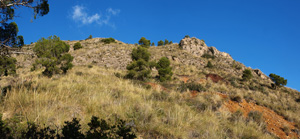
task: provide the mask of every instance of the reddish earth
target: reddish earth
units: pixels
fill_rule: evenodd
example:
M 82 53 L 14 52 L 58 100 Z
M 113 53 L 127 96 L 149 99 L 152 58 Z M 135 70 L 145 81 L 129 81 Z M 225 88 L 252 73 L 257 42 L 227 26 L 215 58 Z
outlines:
M 282 139 L 294 138 L 298 138 L 300 139 L 300 135 L 294 132 L 297 128 L 294 126 L 295 124 L 284 119 L 285 118 L 279 115 L 269 108 L 257 105 L 255 103 L 251 102 L 248 103 L 247 101 L 243 99 L 240 103 L 233 101 L 229 100 L 224 103 L 220 110 L 227 110 L 231 112 L 232 113 L 236 112 L 237 110 L 241 110 L 246 118 L 248 114 L 251 111 L 258 111 L 262 113 L 265 122 L 267 127 L 267 130 L 271 133 L 272 133 Z M 159 88 L 163 90 L 168 90 L 162 86 L 159 85 L 154 83 L 147 83 L 145 84 L 151 85 L 152 88 L 157 89 Z M 218 80 L 218 81 L 223 80 L 223 78 L 209 74 L 211 75 L 206 77 L 208 78 L 212 78 Z M 200 92 L 195 91 L 191 91 L 189 95 L 193 98 L 196 97 L 199 93 Z M 189 78 L 188 76 L 181 76 L 181 81 L 182 79 L 185 83 L 188 82 Z M 225 99 L 225 98 L 229 97 L 225 94 L 219 93 L 215 93 Z M 285 128 L 283 127 L 288 127 L 289 131 L 286 134 L 283 129 Z M 200 93 L 202 94 L 207 94 L 205 93 Z
M 190 78 L 188 75 L 177 75 L 181 81 L 184 81 L 182 82 L 187 83 Z
M 244 114 L 244 117 L 248 117 L 247 116 L 250 111 L 258 111 L 262 113 L 263 115 L 264 120 L 267 126 L 267 130 L 277 136 L 283 139 L 292 138 L 300 138 L 300 136 L 296 134 L 298 133 L 293 132 L 293 129 L 297 129 L 296 128 L 293 123 L 286 120 L 281 116 L 276 113 L 270 109 L 262 106 L 257 105 L 253 103 L 249 103 L 245 100 L 244 100 L 240 103 L 234 101 L 228 100 L 221 108 L 222 110 L 226 109 L 233 113 L 237 111 L 237 110 L 241 110 Z M 288 127 L 290 129 L 288 134 L 286 134 L 283 130 L 284 127 Z
M 220 76 L 216 74 L 208 74 L 206 75 L 206 79 L 207 81 L 209 77 L 213 82 L 218 83 L 219 81 L 223 81 L 224 79 Z

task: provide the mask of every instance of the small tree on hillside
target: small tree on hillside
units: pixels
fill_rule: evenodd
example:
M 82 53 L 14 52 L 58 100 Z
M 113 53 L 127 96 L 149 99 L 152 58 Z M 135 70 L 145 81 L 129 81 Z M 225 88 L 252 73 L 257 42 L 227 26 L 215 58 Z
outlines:
M 271 73 L 269 76 L 271 79 L 275 84 L 274 88 L 275 86 L 275 90 L 277 86 L 285 86 L 287 84 L 287 80 L 282 77 L 281 77 L 278 75 Z
M 157 63 L 156 67 L 158 70 L 159 75 L 159 79 L 162 83 L 163 82 L 167 80 L 171 80 L 172 74 L 173 76 L 172 69 L 170 66 L 170 62 L 168 58 L 166 57 L 162 57 Z
M 251 70 L 247 69 L 246 68 L 243 72 L 243 76 L 242 77 L 244 81 L 246 81 L 250 80 L 253 76 Z
M 208 68 L 212 68 L 213 66 L 211 62 L 209 60 L 206 66 Z
M 163 46 L 164 44 L 165 43 L 161 40 L 159 41 L 158 42 L 157 46 Z
M 6 56 L 0 56 L 0 76 L 6 76 L 11 75 L 16 73 L 16 65 L 15 67 L 16 60 L 15 58 Z
M 155 46 L 155 44 L 156 43 L 152 42 L 151 46 Z
M 170 40 L 169 44 L 173 44 L 172 40 L 171 42 Z
M 93 38 L 92 35 L 88 35 L 90 36 L 85 40 L 92 39 Z
M 104 44 L 116 43 L 116 40 L 115 39 L 110 37 L 110 38 L 103 39 L 100 41 L 106 43 Z
M 166 38 L 164 44 L 164 45 L 168 45 L 169 43 L 169 42 Z
M 127 69 L 128 71 L 126 77 L 132 79 L 145 80 L 149 78 L 150 76 L 151 71 L 149 65 L 150 54 L 148 51 L 148 49 L 141 46 L 140 45 L 137 49 L 135 48 L 133 49 L 132 54 L 132 61 L 128 66 L 127 64 Z
M 61 72 L 66 73 L 68 69 L 72 68 L 73 67 L 72 63 L 73 57 L 68 53 L 70 46 L 64 42 L 60 40 L 60 38 L 56 36 L 51 36 L 47 39 L 43 38 L 39 40 L 36 44 L 33 49 L 38 58 L 33 65 L 33 66 L 32 70 L 36 69 L 36 65 L 41 65 L 46 68 L 43 72 L 43 74 L 50 77 L 54 74 L 60 73 Z
M 76 42 L 73 47 L 74 50 L 81 49 L 82 47 L 81 43 L 80 42 Z
M 148 40 L 144 37 L 143 37 L 139 40 L 138 44 L 139 42 L 139 45 L 143 46 L 141 47 L 149 48 L 150 46 L 150 40 Z

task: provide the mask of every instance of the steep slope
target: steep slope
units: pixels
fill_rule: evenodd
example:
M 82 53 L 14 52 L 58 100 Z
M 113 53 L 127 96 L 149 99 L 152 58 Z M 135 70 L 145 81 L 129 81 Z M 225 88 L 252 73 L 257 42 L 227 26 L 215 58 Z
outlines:
M 51 79 L 41 76 L 41 71 L 30 72 L 31 65 L 35 59 L 34 55 L 15 55 L 18 61 L 18 76 L 12 77 L 5 77 L 0 80 L 0 87 L 4 88 L 10 85 L 11 87 L 5 91 L 7 95 L 3 98 L 1 110 L 5 118 L 18 117 L 22 122 L 27 120 L 49 125 L 54 124 L 60 126 L 72 117 L 79 117 L 85 124 L 93 114 L 102 118 L 111 118 L 116 116 L 134 123 L 138 135 L 143 138 L 242 138 L 273 138 L 277 136 L 281 138 L 287 138 L 299 135 L 300 121 L 299 117 L 300 113 L 299 92 L 285 87 L 274 90 L 271 86 L 272 81 L 258 69 L 251 69 L 236 61 L 228 53 L 220 52 L 214 47 L 208 47 L 203 41 L 196 38 L 185 38 L 178 44 L 174 44 L 149 48 L 151 59 L 156 61 L 162 57 L 170 59 L 174 74 L 172 81 L 163 83 L 159 83 L 155 78 L 151 79 L 147 83 L 120 78 L 125 74 L 126 65 L 131 62 L 131 52 L 137 45 L 123 43 L 119 41 L 115 43 L 105 44 L 101 42 L 102 38 L 97 38 L 79 41 L 66 41 L 71 47 L 70 53 L 74 58 L 74 68 L 66 75 L 56 75 Z M 254 108 L 260 108 L 266 122 L 258 123 L 248 119 L 246 114 Z M 242 74 L 244 69 L 250 69 L 254 77 L 249 81 L 242 81 Z M 201 85 L 202 92 L 197 92 L 185 88 L 188 83 Z M 238 109 L 244 109 L 245 118 L 236 118 L 233 113 Z M 271 115 L 278 121 L 275 127 L 270 126 L 267 115 Z M 75 51 L 71 48 L 76 42 L 80 42 L 84 48 Z M 22 51 L 28 54 L 32 53 L 33 44 L 24 47 Z M 237 98 L 245 99 L 242 103 L 233 101 L 228 98 Z M 205 67 L 209 61 L 213 64 L 212 68 Z M 153 76 L 158 72 L 154 68 Z M 116 72 L 121 76 L 115 77 Z M 147 85 L 153 86 L 151 90 Z M 244 107 L 254 107 L 248 109 Z M 233 116 L 237 120 L 232 120 Z

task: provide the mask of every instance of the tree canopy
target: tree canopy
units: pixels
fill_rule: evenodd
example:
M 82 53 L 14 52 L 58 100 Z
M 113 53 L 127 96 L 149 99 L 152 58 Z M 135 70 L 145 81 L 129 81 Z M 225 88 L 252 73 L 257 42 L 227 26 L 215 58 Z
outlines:
M 0 76 L 4 75 L 5 76 L 15 73 L 15 65 L 16 61 L 17 60 L 12 57 L 10 57 L 10 48 L 13 47 L 21 47 L 24 45 L 24 41 L 23 36 L 18 36 L 19 29 L 16 23 L 15 22 L 11 22 L 15 16 L 15 9 L 17 9 L 21 7 L 27 7 L 33 9 L 34 15 L 35 20 L 37 16 L 42 16 L 46 15 L 49 11 L 49 7 L 48 0 L 0 0 L 0 57 L 1 65 L 4 64 L 8 64 L 0 67 Z
M 168 58 L 167 57 L 163 57 L 157 62 L 156 67 L 158 70 L 159 75 L 159 79 L 162 83 L 163 82 L 167 80 L 171 80 L 172 74 L 173 76 L 172 69 L 170 66 L 170 62 Z
M 275 84 L 276 85 L 275 87 L 276 89 L 276 86 L 284 86 L 287 84 L 287 80 L 282 77 L 281 77 L 278 75 L 271 73 L 269 76 L 271 79 Z
M 38 58 L 33 66 L 33 70 L 35 69 L 37 65 L 41 65 L 46 68 L 43 72 L 43 74 L 50 77 L 54 74 L 60 73 L 62 70 L 64 74 L 65 73 L 71 68 L 74 66 L 72 64 L 73 58 L 68 52 L 70 48 L 70 46 L 64 42 L 60 40 L 60 38 L 56 36 L 51 36 L 47 39 L 43 38 L 39 40 L 36 44 L 33 49 Z
M 148 41 L 145 37 L 143 37 L 139 40 L 138 44 L 139 42 L 139 46 L 140 44 L 143 48 L 144 47 L 148 48 L 149 47 L 151 43 L 149 39 Z

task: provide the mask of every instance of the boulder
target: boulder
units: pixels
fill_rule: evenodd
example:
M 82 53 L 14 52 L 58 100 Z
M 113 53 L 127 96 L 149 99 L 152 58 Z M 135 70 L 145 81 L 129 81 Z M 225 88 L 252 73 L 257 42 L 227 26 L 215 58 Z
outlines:
M 218 51 L 215 47 L 208 47 L 203 40 L 198 39 L 194 37 L 190 38 L 188 37 L 186 37 L 182 39 L 179 44 L 180 48 L 187 51 L 188 52 L 193 54 L 193 55 L 201 57 L 204 54 L 208 54 L 212 55 L 216 57 L 220 57 L 232 59 L 232 57 L 227 53 Z
M 261 70 L 257 69 L 253 69 L 253 72 L 257 74 L 260 78 L 264 79 L 268 79 L 268 75 L 267 77 Z

